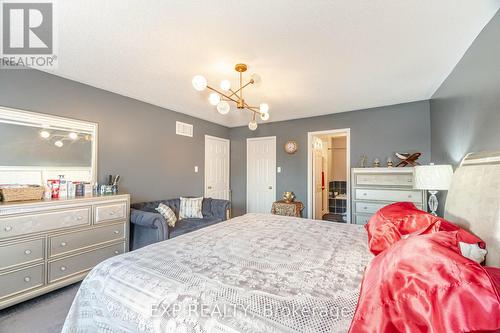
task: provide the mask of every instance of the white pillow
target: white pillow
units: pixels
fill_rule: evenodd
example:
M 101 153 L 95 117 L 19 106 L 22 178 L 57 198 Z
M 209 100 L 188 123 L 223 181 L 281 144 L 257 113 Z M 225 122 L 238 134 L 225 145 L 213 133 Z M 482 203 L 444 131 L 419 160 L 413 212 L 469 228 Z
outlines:
M 188 198 L 180 197 L 180 201 L 179 218 L 181 220 L 187 218 L 203 218 L 202 211 L 202 207 L 203 197 L 195 198 Z
M 483 249 L 478 246 L 478 244 L 472 244 L 461 242 L 459 242 L 460 251 L 463 256 L 480 264 L 481 263 L 485 260 L 485 257 L 487 253 L 487 250 Z
M 155 210 L 159 212 L 165 219 L 167 223 L 170 227 L 175 227 L 175 224 L 177 221 L 176 215 L 170 207 L 162 203 L 160 203 L 158 207 Z

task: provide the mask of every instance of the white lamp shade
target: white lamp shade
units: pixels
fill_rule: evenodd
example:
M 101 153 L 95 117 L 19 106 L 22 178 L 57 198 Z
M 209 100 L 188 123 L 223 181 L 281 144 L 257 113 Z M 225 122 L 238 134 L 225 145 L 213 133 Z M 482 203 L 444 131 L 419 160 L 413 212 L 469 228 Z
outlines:
M 453 173 L 453 169 L 451 165 L 428 165 L 424 166 L 416 166 L 414 169 L 414 188 L 421 190 L 448 190 L 451 184 Z

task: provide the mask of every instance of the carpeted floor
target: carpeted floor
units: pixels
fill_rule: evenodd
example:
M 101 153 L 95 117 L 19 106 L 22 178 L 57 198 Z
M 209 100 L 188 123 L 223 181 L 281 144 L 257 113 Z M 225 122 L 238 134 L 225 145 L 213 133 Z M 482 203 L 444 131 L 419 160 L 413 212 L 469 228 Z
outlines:
M 27 301 L 13 306 L 0 311 L 0 333 L 60 333 L 66 316 L 79 287 L 80 283 L 71 285 Z

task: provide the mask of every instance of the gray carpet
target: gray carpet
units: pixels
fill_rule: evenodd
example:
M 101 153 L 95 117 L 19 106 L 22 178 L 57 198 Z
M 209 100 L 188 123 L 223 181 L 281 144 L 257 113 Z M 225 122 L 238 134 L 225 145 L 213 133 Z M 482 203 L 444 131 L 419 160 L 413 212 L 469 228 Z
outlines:
M 61 332 L 64 321 L 74 298 L 79 287 L 80 283 L 71 285 L 27 301 L 13 306 L 0 311 L 0 333 L 57 333 Z

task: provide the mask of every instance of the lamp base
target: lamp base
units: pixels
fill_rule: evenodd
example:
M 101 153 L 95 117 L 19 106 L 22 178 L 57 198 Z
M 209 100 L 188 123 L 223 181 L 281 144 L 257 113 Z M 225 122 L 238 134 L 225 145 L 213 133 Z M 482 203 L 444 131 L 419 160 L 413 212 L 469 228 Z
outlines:
M 438 216 L 436 212 L 439 204 L 436 195 L 438 192 L 439 191 L 431 190 L 433 191 L 428 191 L 430 195 L 428 202 L 428 205 L 431 212 L 430 213 L 435 216 Z

